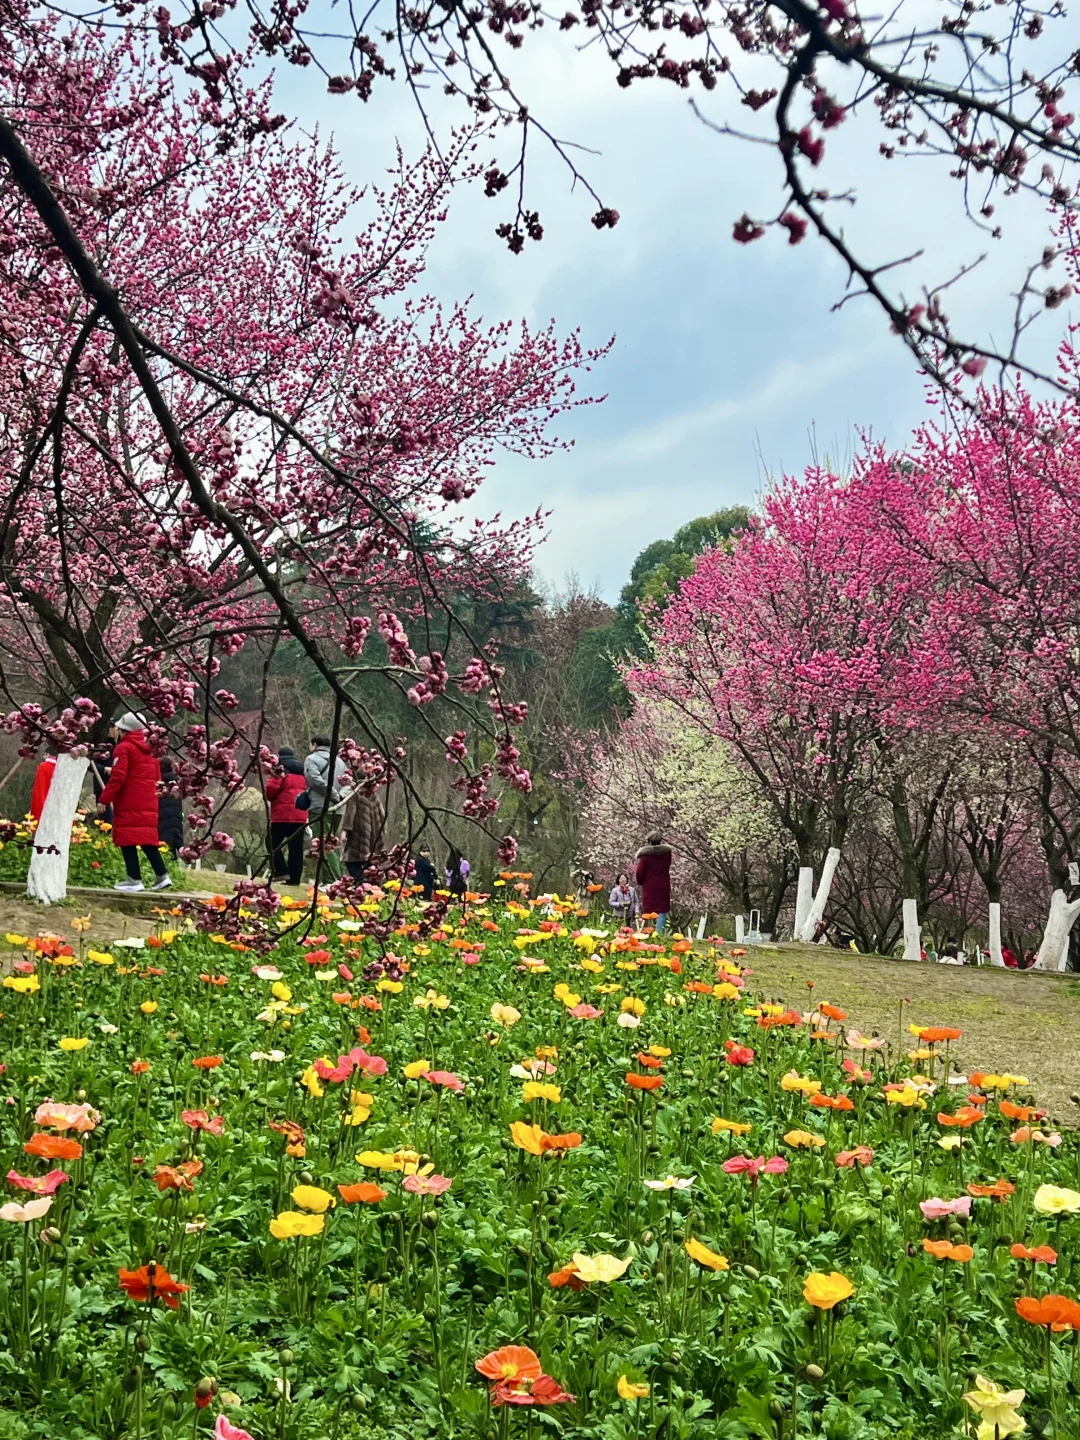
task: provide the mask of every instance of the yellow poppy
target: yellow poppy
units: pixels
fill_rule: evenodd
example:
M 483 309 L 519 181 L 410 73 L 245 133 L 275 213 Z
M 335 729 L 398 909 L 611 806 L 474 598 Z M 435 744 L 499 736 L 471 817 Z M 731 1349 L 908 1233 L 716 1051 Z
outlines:
M 794 1148 L 807 1148 L 820 1147 L 825 1144 L 824 1138 L 813 1133 L 801 1130 L 793 1130 L 786 1133 L 783 1138 L 788 1145 Z
M 432 1068 L 431 1063 L 425 1059 L 420 1059 L 409 1063 L 403 1067 L 403 1073 L 406 1078 L 415 1080 L 421 1077 L 421 1075 Z
M 837 1304 L 854 1294 L 854 1286 L 847 1278 L 838 1272 L 833 1271 L 827 1274 L 820 1272 L 813 1272 L 808 1276 L 803 1289 L 804 1298 L 810 1305 L 820 1309 L 831 1309 Z
M 617 1391 L 621 1399 L 632 1401 L 648 1397 L 651 1387 L 646 1383 L 630 1381 L 625 1374 L 621 1374 L 617 1383 Z
M 629 1267 L 632 1256 L 621 1260 L 608 1252 L 590 1256 L 577 1251 L 573 1256 L 573 1263 L 580 1278 L 587 1283 L 609 1283 L 621 1277 Z
M 711 1130 L 714 1135 L 726 1132 L 736 1136 L 749 1134 L 753 1128 L 750 1123 L 735 1121 L 716 1116 L 711 1123 Z
M 713 1251 L 695 1239 L 691 1238 L 685 1242 L 684 1248 L 689 1258 L 701 1266 L 716 1271 L 728 1271 L 730 1262 L 722 1254 Z
M 622 1013 L 631 1014 L 640 1018 L 646 1011 L 646 1003 L 639 998 L 631 996 L 627 996 L 622 1000 L 620 1008 Z
M 141 1003 L 139 1008 L 143 1014 L 148 1016 L 154 1014 L 159 1008 L 158 1002 L 152 1000 L 148 1000 Z
M 336 1203 L 332 1194 L 318 1187 L 312 1185 L 302 1184 L 295 1187 L 291 1193 L 292 1201 L 302 1210 L 309 1211 L 319 1215 L 323 1214 Z
M 527 1102 L 537 1099 L 545 1100 L 553 1104 L 561 1103 L 561 1090 L 559 1086 L 549 1083 L 534 1081 L 527 1081 L 522 1086 L 523 1100 Z
M 89 1045 L 89 1039 L 85 1037 L 63 1037 L 58 1042 L 58 1046 L 62 1051 L 69 1052 L 81 1051 Z
M 269 1222 L 270 1233 L 277 1239 L 286 1240 L 301 1236 L 314 1236 L 322 1233 L 325 1223 L 323 1214 L 305 1214 L 295 1211 L 284 1211 Z
M 35 974 L 24 976 L 6 976 L 3 981 L 3 986 L 20 994 L 34 994 L 40 990 L 40 982 Z

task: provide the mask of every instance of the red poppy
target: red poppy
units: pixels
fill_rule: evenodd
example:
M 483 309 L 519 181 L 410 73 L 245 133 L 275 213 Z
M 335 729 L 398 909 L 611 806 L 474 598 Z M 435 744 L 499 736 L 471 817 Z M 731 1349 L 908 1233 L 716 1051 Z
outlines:
M 635 1060 L 640 1064 L 649 1069 L 662 1069 L 663 1063 L 662 1059 L 648 1055 L 642 1052 L 638 1052 L 635 1056 Z
M 321 965 L 329 962 L 332 958 L 331 952 L 323 949 L 309 950 L 306 956 L 307 963 L 311 966 Z
M 179 1295 L 187 1291 L 189 1286 L 175 1282 L 163 1267 L 151 1262 L 134 1271 L 120 1269 L 118 1273 L 120 1287 L 135 1301 L 153 1301 L 159 1298 L 171 1309 L 179 1309 Z
M 576 1266 L 570 1263 L 558 1270 L 549 1274 L 549 1283 L 552 1288 L 561 1288 L 568 1286 L 574 1291 L 579 1291 L 585 1288 L 585 1283 L 578 1274 Z
M 169 1190 L 192 1192 L 194 1188 L 192 1181 L 203 1171 L 202 1161 L 196 1158 L 175 1167 L 159 1164 L 152 1179 L 162 1193 Z
M 752 1064 L 756 1054 L 752 1048 L 736 1044 L 730 1040 L 725 1042 L 727 1050 L 727 1063 L 736 1066 L 748 1066 Z
M 84 1154 L 80 1143 L 65 1136 L 54 1136 L 40 1133 L 35 1135 L 23 1145 L 24 1153 L 49 1159 L 77 1160 Z
M 507 1345 L 489 1353 L 476 1362 L 475 1369 L 488 1380 L 499 1382 L 538 1379 L 542 1373 L 542 1366 L 538 1356 L 526 1346 Z
M 663 1076 L 644 1075 L 628 1072 L 625 1077 L 626 1083 L 632 1088 L 644 1091 L 656 1091 L 663 1087 Z
M 219 1067 L 223 1062 L 223 1057 L 219 1056 L 206 1056 L 193 1059 L 192 1063 L 193 1067 L 207 1071 Z
M 219 1137 L 223 1132 L 225 1122 L 223 1116 L 216 1116 L 211 1119 L 205 1110 L 183 1110 L 180 1115 L 184 1123 L 196 1133 L 205 1131 Z
M 434 1085 L 449 1089 L 456 1093 L 464 1093 L 466 1085 L 455 1073 L 438 1070 L 430 1070 L 423 1073 L 423 1078 Z
M 1021 1244 L 1013 1244 L 1009 1253 L 1015 1258 L 1022 1260 L 1045 1263 L 1050 1265 L 1055 1264 L 1058 1257 L 1056 1251 L 1046 1245 L 1029 1248 Z
M 543 1374 L 534 1380 L 515 1382 L 510 1381 L 494 1384 L 491 1393 L 493 1408 L 508 1404 L 527 1406 L 536 1404 L 544 1406 L 562 1403 L 574 1403 L 576 1397 L 563 1389 L 553 1378 Z

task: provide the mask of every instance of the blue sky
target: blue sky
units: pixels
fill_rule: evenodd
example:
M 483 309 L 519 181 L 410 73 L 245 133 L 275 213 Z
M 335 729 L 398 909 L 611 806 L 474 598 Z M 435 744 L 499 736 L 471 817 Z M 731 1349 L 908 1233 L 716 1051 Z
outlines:
M 857 299 L 833 314 L 846 278 L 834 258 L 813 240 L 791 248 L 779 232 L 747 247 L 731 242 L 731 224 L 741 214 L 774 215 L 780 202 L 779 166 L 771 152 L 717 136 L 692 115 L 685 93 L 655 82 L 624 94 L 600 57 L 578 56 L 551 35 L 515 60 L 515 77 L 555 132 L 598 151 L 580 162 L 605 202 L 621 211 L 617 229 L 598 232 L 588 223 L 593 208 L 551 154 L 535 153 L 529 186 L 547 235 L 515 258 L 492 233 L 505 208 L 478 193 L 460 193 L 430 254 L 431 291 L 448 302 L 471 294 L 485 319 L 518 318 L 581 330 L 586 345 L 617 341 L 591 379 L 606 403 L 579 411 L 561 429 L 575 444 L 540 464 L 505 458 L 484 483 L 477 504 L 482 513 L 522 514 L 542 504 L 553 512 L 536 568 L 555 586 L 570 571 L 614 600 L 639 549 L 693 517 L 733 503 L 752 504 L 771 474 L 800 469 L 818 457 L 848 458 L 861 428 L 898 445 L 928 413 L 926 393 L 910 359 L 870 302 Z M 948 298 L 953 318 L 991 334 L 1007 323 L 1020 258 L 1040 251 L 1046 227 L 1041 212 L 1016 214 L 1003 241 L 993 242 L 964 220 L 954 182 L 924 162 L 883 164 L 875 158 L 880 133 L 849 124 L 833 134 L 819 180 L 838 190 L 858 180 L 859 205 L 843 208 L 848 233 L 886 260 L 924 246 L 934 258 L 911 267 L 906 298 L 916 299 L 919 279 L 943 280 L 960 264 L 988 257 Z M 332 134 L 350 178 L 362 184 L 390 164 L 396 139 L 413 155 L 425 141 L 419 119 L 402 86 L 383 87 L 367 105 L 322 94 L 309 70 L 282 75 L 279 94 L 306 124 Z M 436 102 L 437 124 L 461 114 Z M 1053 333 L 1060 334 L 1069 316 L 1058 310 Z

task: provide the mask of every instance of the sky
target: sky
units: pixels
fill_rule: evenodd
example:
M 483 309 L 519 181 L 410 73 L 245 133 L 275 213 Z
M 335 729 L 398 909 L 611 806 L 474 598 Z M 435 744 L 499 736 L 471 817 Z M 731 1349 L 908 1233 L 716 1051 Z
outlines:
M 539 462 L 502 455 L 473 503 L 478 513 L 518 516 L 542 506 L 552 512 L 536 564 L 541 580 L 557 589 L 571 573 L 613 602 L 638 551 L 694 517 L 733 504 L 753 505 L 772 475 L 797 471 L 816 460 L 845 465 L 865 432 L 898 447 L 933 410 L 911 359 L 871 301 L 853 299 L 836 312 L 846 278 L 836 259 L 813 239 L 793 248 L 780 230 L 749 246 L 732 243 L 731 226 L 741 214 L 775 215 L 781 200 L 779 163 L 772 151 L 716 135 L 691 112 L 687 93 L 658 81 L 619 91 L 608 63 L 549 34 L 534 38 L 514 60 L 514 76 L 531 107 L 558 136 L 590 147 L 578 162 L 605 203 L 621 212 L 617 228 L 598 232 L 588 221 L 596 204 L 579 191 L 553 154 L 534 151 L 528 197 L 541 214 L 546 238 L 514 257 L 493 234 L 507 207 L 476 190 L 459 192 L 429 255 L 428 288 L 447 303 L 472 295 L 474 310 L 488 321 L 517 318 L 579 332 L 587 347 L 616 341 L 581 389 L 607 398 L 560 421 L 557 432 L 573 445 Z M 858 204 L 838 203 L 847 233 L 880 262 L 923 248 L 927 254 L 905 271 L 904 289 L 911 302 L 924 278 L 936 283 L 985 256 L 966 280 L 946 294 L 951 317 L 984 336 L 1004 334 L 1020 269 L 1047 237 L 1047 219 L 1037 207 L 1010 214 L 1004 240 L 995 242 L 965 219 L 947 163 L 877 160 L 878 129 L 851 123 L 831 133 L 825 161 L 815 179 L 838 192 L 856 184 Z M 350 180 L 363 184 L 390 166 L 398 140 L 410 156 L 424 145 L 423 123 L 403 86 L 383 86 L 368 104 L 323 94 L 313 71 L 286 71 L 277 92 L 302 125 L 332 136 Z M 717 118 L 747 122 L 747 112 L 706 96 L 702 106 Z M 1070 317 L 1062 308 L 1041 343 L 1046 358 Z M 462 116 L 435 100 L 436 128 Z

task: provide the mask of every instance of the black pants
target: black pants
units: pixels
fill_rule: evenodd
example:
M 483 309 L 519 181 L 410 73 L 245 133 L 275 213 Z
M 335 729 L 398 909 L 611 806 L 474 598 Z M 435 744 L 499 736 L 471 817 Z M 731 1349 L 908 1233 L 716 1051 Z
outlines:
M 128 877 L 132 880 L 140 880 L 141 876 L 138 854 L 138 847 L 134 845 L 120 847 Z M 141 846 L 155 876 L 161 878 L 167 874 L 167 868 L 158 846 Z
M 358 881 L 362 880 L 368 864 L 364 861 L 358 861 L 348 860 L 343 863 L 346 870 L 352 879 Z
M 287 875 L 290 884 L 297 885 L 301 883 L 304 859 L 304 842 L 306 825 L 302 822 L 271 822 L 271 835 L 272 863 L 274 878 L 283 878 Z M 287 845 L 287 865 L 285 854 Z

